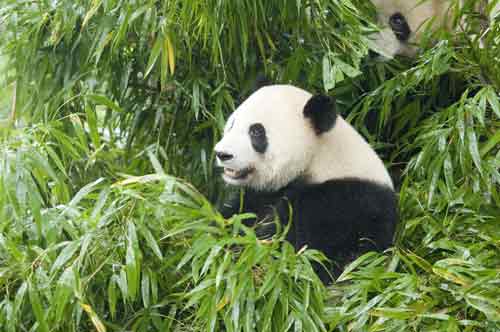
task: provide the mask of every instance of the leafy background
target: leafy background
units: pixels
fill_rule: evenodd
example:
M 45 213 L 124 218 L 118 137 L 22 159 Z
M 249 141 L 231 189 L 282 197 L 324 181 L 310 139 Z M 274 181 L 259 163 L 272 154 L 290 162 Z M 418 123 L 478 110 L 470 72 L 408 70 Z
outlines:
M 285 1 L 177 0 L 168 1 L 96 0 L 23 1 L 1 0 L 0 188 L 0 331 L 31 331 L 500 331 L 500 172 L 500 22 L 498 18 L 487 26 L 477 23 L 483 18 L 472 10 L 475 0 L 451 7 L 455 31 L 437 31 L 422 42 L 422 52 L 415 58 L 383 62 L 368 56 L 374 13 L 369 1 L 354 0 Z M 369 253 L 352 263 L 335 284 L 325 289 L 312 270 L 310 263 L 323 257 L 311 249 L 295 252 L 279 233 L 272 242 L 261 242 L 241 222 L 245 215 L 223 220 L 212 204 L 222 199 L 224 189 L 214 169 L 212 147 L 220 137 L 225 117 L 252 91 L 253 82 L 263 73 L 274 82 L 295 84 L 309 90 L 336 96 L 340 111 L 368 138 L 386 162 L 400 188 L 401 221 L 395 246 L 383 254 Z

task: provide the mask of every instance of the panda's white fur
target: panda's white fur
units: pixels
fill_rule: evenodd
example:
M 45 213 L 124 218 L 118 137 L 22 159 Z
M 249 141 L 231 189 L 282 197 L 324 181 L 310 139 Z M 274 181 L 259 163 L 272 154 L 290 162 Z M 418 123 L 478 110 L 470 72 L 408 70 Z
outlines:
M 227 183 L 246 188 L 244 195 L 234 195 L 223 203 L 220 212 L 227 219 L 237 213 L 250 213 L 256 217 L 242 221 L 246 226 L 255 227 L 259 237 L 271 237 L 275 232 L 272 220 L 289 225 L 286 238 L 298 251 L 305 246 L 322 251 L 334 264 L 327 264 L 329 270 L 335 275 L 339 274 L 343 266 L 359 255 L 370 250 L 384 250 L 391 245 L 398 217 L 397 210 L 397 201 L 392 182 L 382 162 L 366 141 L 346 122 L 336 113 L 334 101 L 328 97 L 320 95 L 313 96 L 304 90 L 288 85 L 275 85 L 261 88 L 249 97 L 229 118 L 223 137 L 214 149 L 220 166 L 224 168 L 224 179 Z M 319 277 L 329 283 L 329 277 L 318 268 Z
M 441 26 L 449 26 L 451 22 L 450 15 L 450 6 L 457 1 L 443 0 L 372 0 L 372 3 L 376 6 L 378 21 L 381 30 L 372 36 L 374 47 L 378 53 L 389 59 L 397 55 L 413 56 L 417 52 L 423 28 L 426 24 L 430 24 L 432 29 Z M 390 17 L 396 13 L 401 13 L 410 27 L 411 33 L 408 40 L 402 41 L 397 38 L 394 32 L 389 25 Z M 492 1 L 478 0 L 478 11 L 483 12 L 486 5 Z M 490 19 L 494 18 L 500 10 L 500 2 L 498 2 L 490 14 Z
M 298 251 L 305 246 L 322 251 L 334 264 L 327 264 L 329 270 L 335 275 L 339 274 L 343 266 L 359 255 L 370 250 L 384 250 L 391 245 L 397 221 L 397 201 L 392 182 L 382 162 L 366 141 L 345 121 L 336 113 L 334 101 L 329 97 L 318 95 L 313 96 L 304 90 L 288 85 L 274 85 L 259 89 L 238 107 L 228 120 L 223 137 L 214 149 L 220 166 L 224 168 L 224 179 L 227 183 L 246 188 L 244 196 L 233 195 L 221 207 L 221 214 L 227 219 L 237 213 L 250 213 L 256 217 L 242 221 L 246 226 L 255 227 L 259 237 L 271 237 L 274 233 L 272 220 L 286 224 L 290 222 L 286 238 Z M 318 268 L 319 277 L 329 283 L 329 277 Z
M 230 117 L 227 122 L 222 140 L 216 144 L 215 150 L 231 154 L 233 158 L 226 161 L 218 161 L 219 165 L 225 169 L 224 180 L 230 184 L 249 187 L 260 190 L 278 190 L 300 176 L 308 183 L 321 183 L 331 179 L 354 178 L 367 180 L 393 188 L 392 181 L 383 163 L 362 136 L 342 118 L 338 115 L 334 128 L 318 136 L 303 113 L 304 107 L 312 95 L 304 90 L 288 85 L 274 85 L 261 88 L 244 101 Z M 253 149 L 247 129 L 254 123 L 260 123 L 264 126 L 269 144 L 268 150 L 262 154 Z M 235 179 L 234 175 L 243 170 L 252 170 L 245 179 Z
M 333 129 L 318 138 L 318 148 L 308 170 L 308 174 L 312 183 L 320 183 L 329 179 L 350 178 L 366 179 L 393 188 L 393 183 L 383 163 L 370 146 L 358 132 L 339 115 L 337 121 Z
M 316 137 L 313 130 L 305 125 L 305 120 L 301 112 L 306 102 L 310 96 L 307 92 L 291 86 L 284 86 L 275 85 L 261 88 L 244 101 L 228 119 L 222 140 L 216 144 L 215 150 L 227 152 L 235 157 L 231 160 L 224 162 L 219 161 L 219 165 L 224 167 L 226 171 L 223 177 L 227 183 L 235 185 L 243 185 L 257 189 L 274 190 L 281 188 L 306 170 L 314 153 Z M 271 142 L 268 151 L 264 154 L 260 154 L 253 149 L 247 129 L 254 123 L 260 123 L 265 127 L 267 139 Z M 238 171 L 245 169 L 253 169 L 252 173 L 244 180 L 236 180 L 226 174 L 228 169 Z

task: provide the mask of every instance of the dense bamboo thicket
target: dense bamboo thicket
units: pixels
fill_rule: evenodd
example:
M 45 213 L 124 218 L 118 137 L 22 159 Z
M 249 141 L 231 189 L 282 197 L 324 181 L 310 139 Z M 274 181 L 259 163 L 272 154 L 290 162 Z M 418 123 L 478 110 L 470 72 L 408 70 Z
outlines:
M 369 34 L 375 31 L 374 10 L 367 0 L 290 1 L 286 0 L 146 0 L 70 0 L 36 1 L 0 0 L 0 332 L 107 331 L 481 331 L 500 331 L 500 17 L 486 25 L 479 25 L 470 0 L 452 8 L 454 30 L 428 32 L 417 58 L 382 61 L 369 57 Z M 272 242 L 262 242 L 240 222 L 245 216 L 223 219 L 215 208 L 224 188 L 215 170 L 212 147 L 220 137 L 225 118 L 252 90 L 255 79 L 263 74 L 275 83 L 288 83 L 336 97 L 339 110 L 377 148 L 400 187 L 401 222 L 394 247 L 382 254 L 369 253 L 354 261 L 331 287 L 323 287 L 310 265 L 324 258 L 319 252 L 306 249 L 296 253 L 280 232 Z

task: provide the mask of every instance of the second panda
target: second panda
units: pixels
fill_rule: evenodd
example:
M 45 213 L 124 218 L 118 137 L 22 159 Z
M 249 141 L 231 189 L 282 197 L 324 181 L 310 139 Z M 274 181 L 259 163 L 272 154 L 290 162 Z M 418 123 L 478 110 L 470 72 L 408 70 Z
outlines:
M 287 238 L 298 250 L 304 246 L 322 251 L 333 263 L 331 272 L 337 276 L 346 264 L 362 253 L 371 250 L 381 251 L 391 246 L 397 221 L 397 202 L 391 179 L 382 161 L 360 134 L 335 112 L 335 103 L 328 97 L 318 95 L 314 96 L 299 88 L 287 85 L 272 85 L 259 89 L 240 105 L 227 121 L 222 139 L 214 146 L 218 165 L 223 168 L 223 179 L 227 184 L 247 188 L 242 203 L 238 195 L 226 202 L 221 212 L 227 218 L 237 213 L 255 213 L 258 222 L 278 217 L 281 223 L 292 222 Z M 320 274 L 324 282 L 328 281 L 325 274 Z
M 451 27 L 452 17 L 453 11 L 451 7 L 458 4 L 462 7 L 466 1 L 436 0 L 371 0 L 377 10 L 378 22 L 381 26 L 381 30 L 373 36 L 373 40 L 376 51 L 388 59 L 392 58 L 397 55 L 412 56 L 416 55 L 425 25 L 430 24 L 432 31 L 440 26 Z M 496 3 L 493 8 L 489 8 L 493 2 L 492 0 L 477 0 L 474 7 L 475 15 L 481 18 L 482 23 L 488 25 L 493 21 L 500 11 L 500 2 Z

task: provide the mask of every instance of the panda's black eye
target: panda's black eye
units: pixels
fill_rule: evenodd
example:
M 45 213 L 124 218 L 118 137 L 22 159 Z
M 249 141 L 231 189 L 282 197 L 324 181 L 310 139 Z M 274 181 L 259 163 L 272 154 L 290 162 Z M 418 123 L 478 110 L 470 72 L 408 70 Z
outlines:
M 266 151 L 268 143 L 266 135 L 266 131 L 264 127 L 261 123 L 254 123 L 256 124 L 252 124 L 249 128 L 249 134 L 253 148 L 254 148 L 256 152 L 263 153 Z
M 411 33 L 411 30 L 408 23 L 406 19 L 401 13 L 397 12 L 392 15 L 389 19 L 389 25 L 393 31 L 397 39 L 404 42 L 408 40 Z
M 261 136 L 265 135 L 265 129 L 262 124 L 258 123 L 250 126 L 249 131 L 249 135 L 255 137 Z

